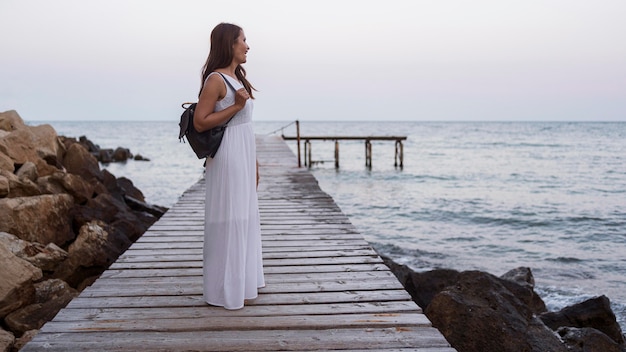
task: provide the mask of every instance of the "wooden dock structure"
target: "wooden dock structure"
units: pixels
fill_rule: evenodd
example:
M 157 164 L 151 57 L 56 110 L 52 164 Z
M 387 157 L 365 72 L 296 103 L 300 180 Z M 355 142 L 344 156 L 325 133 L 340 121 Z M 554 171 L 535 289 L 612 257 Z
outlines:
M 455 351 L 434 327 L 376 253 L 328 195 L 321 190 L 312 174 L 306 169 L 297 167 L 295 156 L 283 140 L 276 136 L 257 136 L 257 144 L 261 175 L 259 194 L 266 287 L 260 290 L 259 297 L 239 310 L 231 311 L 205 304 L 202 299 L 202 253 L 204 210 L 204 184 L 201 180 L 182 195 L 179 201 L 90 286 L 58 313 L 21 351 L 344 351 L 395 351 L 450 352 Z
M 328 141 L 335 141 L 334 156 L 334 160 L 335 168 L 339 168 L 339 141 L 345 140 L 354 141 L 356 140 L 365 142 L 365 166 L 371 169 L 372 165 L 372 141 L 395 141 L 394 166 L 403 169 L 404 149 L 403 143 L 407 138 L 407 136 L 322 136 L 302 136 L 300 133 L 299 121 L 296 119 L 296 136 L 281 136 L 285 140 L 295 140 L 297 144 L 297 160 L 299 168 L 302 164 L 301 157 L 301 141 L 304 141 L 304 165 L 310 167 L 314 164 L 319 163 L 323 163 L 323 161 L 318 161 L 312 160 L 312 147 L 311 140 Z

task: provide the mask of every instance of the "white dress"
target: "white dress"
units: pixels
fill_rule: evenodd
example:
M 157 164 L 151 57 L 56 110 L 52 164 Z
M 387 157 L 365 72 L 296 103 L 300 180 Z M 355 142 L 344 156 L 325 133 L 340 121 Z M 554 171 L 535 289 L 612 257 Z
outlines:
M 260 224 L 256 186 L 256 148 L 252 120 L 253 101 L 249 98 L 245 106 L 229 123 L 220 146 L 214 158 L 207 158 L 205 178 L 206 189 L 204 243 L 203 254 L 203 297 L 208 304 L 223 307 L 227 309 L 241 309 L 244 305 L 244 299 L 253 299 L 257 297 L 257 289 L 265 285 L 263 271 Z M 216 103 L 215 111 L 220 111 L 234 104 L 235 93 L 226 83 L 227 95 Z M 242 83 L 224 74 L 236 90 L 243 87 Z

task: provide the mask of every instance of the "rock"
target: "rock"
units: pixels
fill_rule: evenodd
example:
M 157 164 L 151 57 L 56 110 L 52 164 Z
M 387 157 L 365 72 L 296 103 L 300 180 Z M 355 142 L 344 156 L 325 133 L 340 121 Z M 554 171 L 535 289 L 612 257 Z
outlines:
M 3 130 L 9 132 L 16 130 L 16 129 L 25 127 L 24 122 L 15 110 L 8 110 L 10 111 L 0 112 L 0 130 Z
M 14 163 L 22 165 L 28 161 L 34 162 L 38 159 L 53 160 L 59 158 L 60 144 L 56 132 L 50 125 L 26 126 L 23 121 L 15 111 L 0 113 L 0 126 L 9 133 L 0 138 L 0 151 L 12 159 Z
M 439 329 L 450 344 L 460 352 L 469 351 L 493 352 L 524 351 L 566 351 L 565 347 L 554 333 L 534 317 L 532 310 L 503 284 L 503 280 L 487 273 L 476 271 L 466 271 L 460 273 L 458 282 L 453 286 L 449 286 L 434 297 L 425 312 L 435 327 Z
M 565 327 L 563 328 L 559 328 L 558 332 L 567 347 L 569 352 L 624 352 L 624 349 L 618 344 L 605 334 L 593 328 L 577 328 Z
M 38 185 L 42 192 L 52 194 L 68 193 L 73 197 L 76 204 L 84 204 L 94 196 L 94 185 L 86 181 L 78 175 L 67 173 L 57 172 L 52 175 L 39 179 Z
M 10 352 L 14 346 L 15 340 L 14 334 L 10 332 L 3 330 L 5 329 L 0 328 L 0 352 Z
M 79 293 L 62 280 L 52 279 L 39 283 L 35 285 L 36 293 L 36 299 L 35 303 L 19 309 L 6 316 L 4 320 L 6 324 L 16 335 L 20 336 L 26 331 L 39 329 L 48 321 L 50 320 Z
M 15 174 L 20 178 L 24 178 L 28 179 L 33 182 L 36 182 L 37 178 L 39 177 L 37 167 L 34 162 L 28 161 L 22 165 L 17 171 Z
M 125 200 L 126 204 L 132 209 L 136 211 L 143 212 L 147 213 L 159 218 L 167 211 L 167 208 L 155 205 L 148 204 L 142 201 L 136 199 L 126 195 Z
M 16 256 L 2 244 L 0 242 L 0 266 L 3 270 L 0 270 L 0 320 L 9 313 L 33 301 L 35 297 L 35 293 L 34 282 L 42 278 L 42 274 L 41 270 L 24 260 Z
M 623 346 L 625 342 L 623 334 L 610 305 L 610 301 L 607 296 L 602 295 L 565 308 L 557 312 L 550 312 L 540 315 L 540 319 L 549 327 L 555 331 L 562 327 L 586 328 L 587 327 L 593 328 L 605 334 L 615 342 Z
M 94 143 L 85 136 L 80 136 L 78 140 L 78 141 L 81 145 L 85 147 L 85 149 L 91 153 L 97 153 L 101 150 L 99 146 Z
M 27 178 L 21 178 L 14 174 L 4 170 L 0 170 L 0 176 L 6 178 L 8 182 L 8 192 L 6 196 L 7 198 L 28 197 L 32 196 L 41 195 L 41 191 L 37 185 L 34 182 Z
M 4 232 L 0 232 L 0 242 L 15 255 L 20 258 L 25 260 L 44 271 L 51 272 L 64 260 L 68 257 L 68 253 L 53 243 L 44 246 L 38 243 L 34 243 L 22 240 L 13 235 Z
M 14 172 L 15 168 L 15 166 L 13 160 L 7 155 L 2 152 L 0 152 L 0 170 L 4 170 L 10 172 Z
M 9 179 L 1 174 L 1 172 L 4 170 L 0 169 L 0 199 L 1 198 L 7 197 L 10 191 L 10 183 Z
M 106 164 L 110 163 L 114 161 L 113 157 L 113 153 L 114 153 L 113 149 L 101 149 L 98 153 L 94 155 L 101 162 L 105 164 Z
M 77 143 L 74 143 L 69 146 L 63 160 L 63 164 L 69 173 L 75 174 L 81 176 L 87 181 L 89 181 L 94 178 L 102 182 L 103 176 L 99 166 L 98 160 L 92 155 L 81 145 Z
M 137 188 L 136 188 L 131 180 L 125 177 L 117 178 L 117 183 L 122 190 L 125 197 L 131 197 L 142 202 L 145 202 L 145 198 L 142 192 Z
M 43 244 L 54 243 L 61 246 L 75 238 L 71 228 L 70 211 L 74 204 L 73 198 L 69 195 L 65 194 L 57 194 L 55 195 L 43 195 L 31 197 L 9 198 L 0 199 L 0 231 L 8 232 L 24 240 Z
M 135 154 L 134 160 L 139 161 L 150 161 L 150 159 L 142 156 L 141 154 L 137 154 L 136 156 Z
M 113 153 L 113 160 L 117 162 L 122 162 L 127 160 L 133 157 L 133 156 L 129 149 L 120 147 L 117 147 Z
M 514 294 L 528 306 L 534 314 L 540 314 L 546 312 L 547 310 L 545 303 L 534 290 L 534 278 L 531 269 L 527 267 L 521 267 L 512 270 L 499 277 L 504 280 L 503 283 L 507 289 L 511 291 Z
M 108 233 L 109 226 L 100 221 L 93 221 L 82 226 L 79 234 L 74 242 L 68 248 L 69 258 L 59 265 L 53 276 L 67 282 L 73 287 L 77 287 L 84 279 L 100 273 L 116 260 L 119 255 L 130 245 L 130 241 L 124 239 L 122 244 L 118 243 L 120 239 L 118 235 L 112 240 Z
M 15 351 L 19 351 L 39 333 L 39 330 L 31 330 L 26 332 L 21 336 L 15 339 L 14 350 Z

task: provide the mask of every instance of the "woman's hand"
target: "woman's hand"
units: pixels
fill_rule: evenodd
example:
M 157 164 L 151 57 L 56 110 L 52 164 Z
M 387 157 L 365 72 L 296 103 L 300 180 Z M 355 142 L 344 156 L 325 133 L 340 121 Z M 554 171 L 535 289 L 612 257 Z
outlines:
M 239 110 L 243 109 L 245 105 L 247 100 L 250 98 L 249 93 L 244 89 L 246 88 L 240 88 L 240 89 L 236 91 L 235 100 L 234 106 L 235 104 Z

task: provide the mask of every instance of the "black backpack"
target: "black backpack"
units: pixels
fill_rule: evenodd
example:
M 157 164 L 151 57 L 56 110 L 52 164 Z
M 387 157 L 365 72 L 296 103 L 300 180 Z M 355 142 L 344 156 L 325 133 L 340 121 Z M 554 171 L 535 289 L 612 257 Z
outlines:
M 183 103 L 182 106 L 185 109 L 181 116 L 179 124 L 180 127 L 179 138 L 181 142 L 185 136 L 193 150 L 199 159 L 208 157 L 213 158 L 217 152 L 221 143 L 227 125 L 236 114 L 229 119 L 226 124 L 216 127 L 204 132 L 199 132 L 194 128 L 193 119 L 197 103 Z M 220 73 L 220 74 L 229 87 L 236 93 L 236 91 L 229 81 Z

